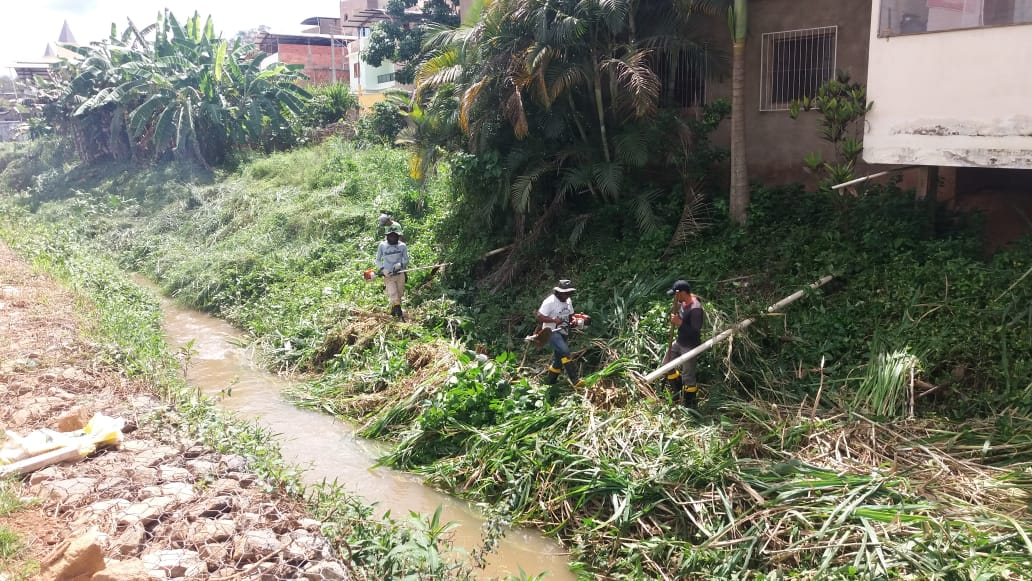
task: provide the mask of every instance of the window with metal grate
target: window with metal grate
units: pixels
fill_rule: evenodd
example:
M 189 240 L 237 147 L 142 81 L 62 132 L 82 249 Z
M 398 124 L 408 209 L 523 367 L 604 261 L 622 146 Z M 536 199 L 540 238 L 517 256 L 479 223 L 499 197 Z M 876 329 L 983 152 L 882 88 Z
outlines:
M 705 105 L 706 101 L 706 53 L 704 49 L 683 49 L 667 53 L 658 53 L 652 57 L 652 67 L 660 82 L 660 98 L 665 106 L 688 108 Z
M 805 97 L 814 97 L 824 83 L 835 77 L 838 26 L 831 26 L 762 34 L 761 52 L 761 74 L 760 111 L 788 110 L 791 101 Z

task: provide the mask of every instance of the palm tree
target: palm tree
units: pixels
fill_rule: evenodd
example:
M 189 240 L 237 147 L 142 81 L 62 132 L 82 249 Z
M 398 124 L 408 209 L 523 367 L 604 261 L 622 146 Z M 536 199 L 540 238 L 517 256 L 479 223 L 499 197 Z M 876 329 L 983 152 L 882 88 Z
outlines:
M 732 102 L 731 125 L 731 146 L 730 215 L 733 222 L 742 226 L 746 225 L 750 194 L 748 180 L 746 156 L 745 99 L 745 63 L 747 28 L 747 16 L 748 0 L 734 0 L 729 9 L 729 22 L 732 38 Z
M 479 21 L 456 30 L 442 30 L 429 38 L 428 54 L 418 72 L 415 100 L 421 103 L 444 91 L 454 96 L 455 119 L 463 131 L 468 149 L 475 153 L 495 152 L 504 171 L 499 188 L 480 203 L 503 208 L 517 248 L 550 234 L 563 210 L 575 205 L 584 210 L 574 217 L 564 216 L 562 231 L 574 241 L 591 218 L 593 208 L 625 203 L 633 207 L 632 215 L 644 231 L 656 222 L 650 207 L 668 194 L 673 172 L 662 169 L 665 145 L 677 139 L 682 124 L 675 119 L 657 120 L 660 86 L 654 63 L 655 54 L 675 54 L 693 45 L 687 27 L 687 16 L 707 7 L 712 0 L 690 0 L 685 3 L 656 3 L 633 0 L 493 0 L 485 3 Z M 498 270 L 495 283 L 502 284 L 519 270 L 515 251 Z M 640 173 L 667 179 L 667 185 L 650 184 L 630 177 Z M 657 166 L 654 172 L 644 170 L 650 164 Z

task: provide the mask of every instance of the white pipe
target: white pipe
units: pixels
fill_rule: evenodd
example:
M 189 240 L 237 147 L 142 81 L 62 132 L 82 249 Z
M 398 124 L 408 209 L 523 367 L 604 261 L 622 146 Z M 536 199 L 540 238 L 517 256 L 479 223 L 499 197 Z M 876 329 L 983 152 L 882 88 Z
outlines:
M 887 175 L 891 173 L 902 171 L 923 166 L 915 165 L 911 165 L 880 172 L 852 180 L 831 187 L 832 190 L 837 190 L 859 183 Z
M 696 357 L 716 344 L 726 339 L 736 332 L 744 329 L 756 321 L 752 317 L 738 323 L 689 351 L 674 359 L 644 377 L 650 383 L 687 361 Z M 777 311 L 797 300 L 806 294 L 807 289 L 802 289 L 774 304 L 767 308 L 767 313 L 772 313 Z M 808 289 L 815 289 L 821 287 L 832 279 L 833 275 L 827 275 L 809 285 Z

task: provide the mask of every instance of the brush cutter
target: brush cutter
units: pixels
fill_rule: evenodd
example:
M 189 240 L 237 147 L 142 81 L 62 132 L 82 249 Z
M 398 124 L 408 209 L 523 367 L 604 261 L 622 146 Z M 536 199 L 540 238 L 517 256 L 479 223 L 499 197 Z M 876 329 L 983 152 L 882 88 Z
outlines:
M 420 267 L 415 267 L 397 271 L 397 274 L 405 273 L 413 271 L 425 270 L 430 269 L 439 268 L 452 264 L 450 263 L 441 263 L 433 265 Z M 363 277 L 367 282 L 372 281 L 379 277 L 384 276 L 376 269 L 368 269 L 363 272 Z
M 541 326 L 535 333 L 524 338 L 525 342 L 532 343 L 538 348 L 545 346 L 549 342 L 553 329 Z M 583 313 L 574 313 L 568 322 L 564 322 L 561 326 L 571 329 L 582 329 L 586 327 L 590 324 L 590 316 Z

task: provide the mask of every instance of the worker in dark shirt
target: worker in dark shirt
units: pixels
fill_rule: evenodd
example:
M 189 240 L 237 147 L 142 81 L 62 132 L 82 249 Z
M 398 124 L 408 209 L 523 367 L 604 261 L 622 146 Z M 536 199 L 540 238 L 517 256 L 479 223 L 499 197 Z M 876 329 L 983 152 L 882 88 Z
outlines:
M 703 322 L 703 311 L 700 299 L 692 293 L 690 284 L 684 280 L 676 280 L 667 294 L 674 297 L 675 304 L 670 319 L 671 325 L 677 328 L 677 336 L 668 349 L 663 360 L 664 365 L 701 344 L 701 333 Z M 698 388 L 696 380 L 696 359 L 692 358 L 670 372 L 666 377 L 666 383 L 674 400 L 688 407 L 695 407 Z

